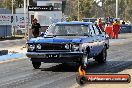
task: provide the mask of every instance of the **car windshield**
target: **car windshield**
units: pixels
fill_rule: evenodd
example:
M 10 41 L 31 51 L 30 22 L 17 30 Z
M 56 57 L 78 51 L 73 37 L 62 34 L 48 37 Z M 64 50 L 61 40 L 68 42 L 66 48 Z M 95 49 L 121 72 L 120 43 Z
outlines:
M 89 34 L 88 35 L 89 31 L 88 33 L 89 29 L 88 31 L 88 25 L 66 25 L 62 24 L 64 25 L 59 24 L 57 25 L 53 25 L 50 27 L 48 29 L 46 33 L 47 36 L 88 36 Z

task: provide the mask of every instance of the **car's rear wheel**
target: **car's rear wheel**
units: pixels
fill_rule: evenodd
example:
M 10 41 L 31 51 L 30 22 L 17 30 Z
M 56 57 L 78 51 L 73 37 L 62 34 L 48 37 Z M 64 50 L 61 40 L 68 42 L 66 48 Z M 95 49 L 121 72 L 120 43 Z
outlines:
M 32 62 L 32 64 L 35 69 L 39 69 L 41 65 L 41 62 Z
M 97 61 L 99 63 L 105 63 L 106 62 L 107 54 L 107 48 L 105 46 L 101 53 L 97 56 L 95 57 L 95 61 Z

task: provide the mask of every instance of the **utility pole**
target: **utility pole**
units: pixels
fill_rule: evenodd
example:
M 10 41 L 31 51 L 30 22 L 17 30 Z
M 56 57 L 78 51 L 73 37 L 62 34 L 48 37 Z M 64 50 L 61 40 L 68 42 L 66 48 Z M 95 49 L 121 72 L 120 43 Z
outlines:
M 80 19 L 80 1 L 78 0 L 78 22 Z
M 27 40 L 27 32 L 25 31 L 27 31 L 26 18 L 27 14 L 26 16 L 26 2 L 27 4 L 26 0 L 24 0 L 24 20 L 25 32 L 25 37 Z
M 118 0 L 116 0 L 116 18 L 118 18 Z
M 27 11 L 28 19 L 27 23 L 28 21 L 27 28 L 28 40 L 30 39 L 30 31 L 29 26 L 30 22 L 29 24 L 30 20 L 29 11 Z M 27 10 L 29 5 L 29 0 L 27 0 Z
M 12 16 L 13 16 L 12 20 L 15 20 L 14 19 L 14 0 L 12 0 Z M 12 22 L 12 36 L 13 34 L 15 38 L 15 31 L 13 25 L 13 21 Z M 6 0 L 6 2 L 7 2 L 7 1 Z

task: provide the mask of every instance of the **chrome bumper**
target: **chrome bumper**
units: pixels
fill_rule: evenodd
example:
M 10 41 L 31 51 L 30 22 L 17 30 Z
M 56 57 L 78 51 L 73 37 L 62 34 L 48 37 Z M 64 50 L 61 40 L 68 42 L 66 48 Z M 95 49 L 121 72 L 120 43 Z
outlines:
M 37 52 L 27 52 L 26 55 L 27 57 L 32 58 L 51 58 L 49 57 L 54 58 L 65 58 L 78 57 L 82 57 L 83 53 L 84 52 L 47 52 L 43 53 Z

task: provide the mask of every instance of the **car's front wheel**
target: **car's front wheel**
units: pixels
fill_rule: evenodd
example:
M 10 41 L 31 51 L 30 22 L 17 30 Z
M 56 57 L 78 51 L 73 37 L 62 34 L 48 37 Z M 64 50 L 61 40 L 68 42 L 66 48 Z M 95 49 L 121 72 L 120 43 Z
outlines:
M 39 69 L 41 65 L 41 62 L 32 62 L 32 64 L 35 69 Z
M 88 64 L 89 54 L 85 55 L 83 55 L 83 56 L 80 62 L 82 63 L 80 64 L 84 70 L 85 69 L 86 69 Z
M 95 57 L 95 61 L 97 61 L 99 63 L 105 63 L 106 62 L 107 54 L 107 48 L 105 46 L 101 53 L 97 56 Z

